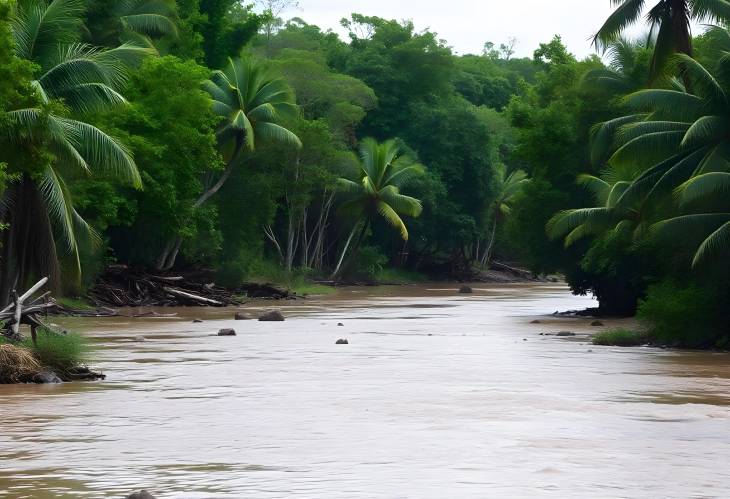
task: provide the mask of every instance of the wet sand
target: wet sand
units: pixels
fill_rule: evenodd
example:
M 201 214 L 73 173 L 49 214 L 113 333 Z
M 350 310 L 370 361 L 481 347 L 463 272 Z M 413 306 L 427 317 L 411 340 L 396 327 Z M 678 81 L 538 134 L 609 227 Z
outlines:
M 705 352 L 678 352 L 647 348 L 594 347 L 586 336 L 601 329 L 590 326 L 590 319 L 552 318 L 551 312 L 592 306 L 589 299 L 571 296 L 565 287 L 556 284 L 476 286 L 474 295 L 457 295 L 455 284 L 427 286 L 344 289 L 336 295 L 293 302 L 257 303 L 242 309 L 256 314 L 265 307 L 281 308 L 289 319 L 282 324 L 231 320 L 235 309 L 176 309 L 177 318 L 116 318 L 71 320 L 65 323 L 92 338 L 98 349 L 96 366 L 109 375 L 105 382 L 39 386 L 0 386 L 0 497 L 123 497 L 134 489 L 149 488 L 159 497 L 274 498 L 528 498 L 730 498 L 730 355 Z M 225 326 L 237 329 L 237 337 L 210 336 Z M 564 330 L 579 333 L 570 339 L 539 334 Z M 334 345 L 337 338 L 348 338 L 350 345 Z M 605 320 L 606 328 L 625 322 Z

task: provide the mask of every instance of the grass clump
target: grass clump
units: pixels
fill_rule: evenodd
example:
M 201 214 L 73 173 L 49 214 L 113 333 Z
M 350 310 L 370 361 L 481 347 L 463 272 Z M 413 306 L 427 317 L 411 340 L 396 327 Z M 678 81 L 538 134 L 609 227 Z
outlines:
M 309 282 L 301 282 L 303 283 L 293 285 L 292 289 L 296 294 L 301 296 L 316 295 L 327 295 L 336 293 L 337 291 L 335 287 Z
M 0 342 L 0 384 L 32 382 L 35 376 L 41 372 L 43 367 L 32 351 L 24 347 L 11 344 L 2 339 Z
M 23 341 L 23 346 L 31 351 L 38 361 L 45 367 L 55 372 L 62 378 L 70 371 L 86 364 L 89 356 L 90 348 L 86 339 L 80 335 L 74 333 L 62 334 L 54 333 L 45 329 L 39 329 L 35 345 L 30 338 Z
M 629 330 L 627 329 L 612 329 L 595 334 L 592 339 L 592 343 L 595 345 L 604 346 L 615 346 L 626 347 L 645 345 L 650 339 L 646 332 Z

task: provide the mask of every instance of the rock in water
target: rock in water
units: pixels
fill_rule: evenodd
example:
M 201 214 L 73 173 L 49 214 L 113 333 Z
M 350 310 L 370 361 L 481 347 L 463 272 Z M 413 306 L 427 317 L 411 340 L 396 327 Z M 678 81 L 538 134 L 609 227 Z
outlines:
M 218 336 L 236 336 L 236 333 L 234 329 L 228 328 L 223 328 L 225 329 L 220 329 L 218 333 Z
M 530 324 L 540 324 L 543 322 L 541 321 L 536 319 L 532 321 L 531 320 Z
M 244 313 L 240 312 L 237 312 L 234 317 L 235 320 L 251 320 L 252 318 L 248 315 Z
M 604 326 L 604 325 L 601 321 L 597 320 L 591 322 L 591 326 L 596 327 Z
M 342 323 L 338 323 L 337 326 L 340 327 L 344 327 L 344 324 Z
M 197 319 L 193 319 L 192 323 L 201 323 L 204 321 L 201 319 L 195 318 Z
M 138 342 L 145 342 L 146 340 L 147 339 L 143 336 L 136 336 L 133 341 Z
M 278 310 L 274 310 L 263 313 L 259 318 L 258 321 L 274 321 L 272 322 L 281 321 L 285 321 L 285 318 L 282 313 Z
M 556 332 L 556 336 L 561 337 L 567 337 L 576 336 L 576 334 L 572 332 L 564 331 L 562 331 L 557 333 Z
M 459 289 L 459 293 L 464 294 L 469 294 L 473 293 L 473 289 L 469 286 L 464 285 Z
M 349 341 L 346 339 L 338 339 L 336 342 L 337 345 L 344 345 L 349 344 Z
M 139 491 L 131 494 L 125 499 L 155 499 L 155 498 L 152 494 L 145 490 L 141 490 Z
M 57 384 L 63 382 L 54 372 L 50 371 L 47 371 L 36 374 L 34 377 L 34 382 L 41 384 Z

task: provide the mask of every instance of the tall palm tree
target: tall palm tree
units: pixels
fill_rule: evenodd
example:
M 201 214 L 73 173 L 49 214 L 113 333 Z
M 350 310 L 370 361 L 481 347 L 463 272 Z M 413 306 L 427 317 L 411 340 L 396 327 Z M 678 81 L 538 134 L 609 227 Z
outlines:
M 615 97 L 622 96 L 646 87 L 651 57 L 652 44 L 631 40 L 623 37 L 619 37 L 605 45 L 605 51 L 608 57 L 608 67 L 595 69 L 586 73 L 583 83 L 585 87 L 591 90 Z
M 339 274 L 346 254 L 359 227 L 361 228 L 355 247 L 360 244 L 374 218 L 380 216 L 400 233 L 402 239 L 407 242 L 409 235 L 401 215 L 417 217 L 422 213 L 422 204 L 418 199 L 401 194 L 400 189 L 416 176 L 423 174 L 424 170 L 420 164 L 414 163 L 401 154 L 400 148 L 393 139 L 380 144 L 374 139 L 369 138 L 362 141 L 360 148 L 361 163 L 357 178 L 353 179 L 339 178 L 338 183 L 340 191 L 348 193 L 353 196 L 342 204 L 340 210 L 350 215 L 355 222 L 342 250 L 332 275 L 333 279 Z
M 479 262 L 482 267 L 488 267 L 491 257 L 498 226 L 511 213 L 514 202 L 516 198 L 522 191 L 529 181 L 525 172 L 521 170 L 517 170 L 508 174 L 507 166 L 499 163 L 495 169 L 495 197 L 489 209 L 492 219 L 492 225 L 486 247 L 484 253 L 481 257 Z
M 660 0 L 647 11 L 646 19 L 650 27 L 650 38 L 656 37 L 654 52 L 651 64 L 651 78 L 653 82 L 661 74 L 672 54 L 681 53 L 692 56 L 691 22 L 713 22 L 730 20 L 730 2 L 726 0 Z M 619 37 L 626 28 L 638 22 L 647 6 L 646 0 L 610 0 L 616 8 L 593 38 L 596 48 L 604 48 Z
M 199 208 L 219 191 L 236 168 L 240 166 L 249 154 L 255 151 L 257 144 L 264 142 L 275 143 L 290 147 L 301 148 L 301 142 L 297 136 L 285 126 L 287 120 L 296 116 L 299 111 L 293 91 L 284 80 L 273 75 L 262 64 L 249 59 L 238 58 L 230 59 L 225 70 L 215 72 L 210 79 L 204 83 L 204 89 L 211 95 L 213 110 L 221 119 L 217 132 L 219 148 L 226 165 L 223 173 L 207 175 L 204 190 L 194 204 L 195 209 Z M 178 237 L 168 242 L 157 261 L 157 267 L 162 270 L 170 269 L 174 264 L 182 243 L 182 238 Z
M 614 213 L 626 214 L 634 210 L 643 225 L 652 224 L 655 234 L 693 245 L 695 266 L 730 250 L 730 205 L 727 201 L 730 170 L 730 56 L 726 53 L 718 59 L 715 71 L 710 71 L 691 58 L 682 54 L 675 56 L 675 64 L 681 64 L 683 74 L 692 84 L 691 94 L 680 85 L 673 89 L 650 89 L 638 91 L 626 97 L 626 105 L 635 113 L 622 118 L 624 122 L 605 125 L 615 137 L 615 150 L 609 161 L 613 168 L 635 168 L 641 172 L 623 191 L 613 205 Z
M 125 41 L 131 40 L 145 46 L 152 47 L 154 39 L 166 36 L 177 36 L 176 15 L 176 9 L 174 0 L 92 0 L 87 15 L 87 26 L 91 42 L 100 46 L 113 46 Z
M 11 110 L 4 134 L 6 152 L 33 158 L 37 164 L 27 165 L 5 192 L 0 207 L 0 218 L 11 227 L 3 233 L 3 260 L 0 275 L 0 301 L 7 301 L 11 289 L 40 274 L 59 275 L 57 250 L 71 255 L 75 272 L 80 275 L 79 242 L 83 238 L 95 240 L 94 232 L 75 210 L 68 183 L 74 176 L 101 173 L 118 177 L 136 187 L 141 187 L 140 175 L 127 149 L 115 139 L 81 118 L 89 111 L 101 110 L 126 103 L 119 91 L 126 79 L 126 66 L 137 63 L 151 52 L 147 49 L 126 45 L 108 51 L 77 43 L 84 7 L 83 0 L 25 0 L 16 5 L 12 15 L 13 32 L 18 56 L 36 63 L 39 69 L 36 79 L 32 83 L 38 97 L 38 106 Z

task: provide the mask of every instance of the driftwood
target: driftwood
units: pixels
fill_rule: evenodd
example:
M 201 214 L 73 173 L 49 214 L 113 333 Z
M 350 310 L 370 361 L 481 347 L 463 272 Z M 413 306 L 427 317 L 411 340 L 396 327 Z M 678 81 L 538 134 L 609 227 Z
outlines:
M 121 265 L 113 265 L 108 268 L 88 293 L 88 297 L 95 306 L 116 307 L 143 307 L 194 306 L 208 306 L 219 307 L 242 304 L 241 297 L 285 299 L 294 297 L 290 291 L 270 285 L 253 283 L 244 284 L 234 289 L 230 289 L 219 286 L 214 283 L 210 272 L 203 271 L 162 275 L 158 273 L 150 274 L 143 270 Z

